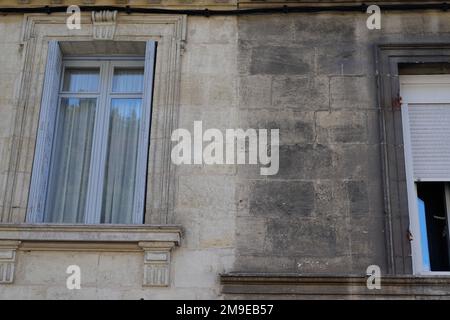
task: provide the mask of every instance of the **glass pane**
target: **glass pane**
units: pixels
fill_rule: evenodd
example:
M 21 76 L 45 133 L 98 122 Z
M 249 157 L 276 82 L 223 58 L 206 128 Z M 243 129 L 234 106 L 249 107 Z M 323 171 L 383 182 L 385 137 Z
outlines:
M 135 185 L 138 146 L 139 138 L 139 130 L 141 118 L 141 99 L 112 99 L 111 110 L 109 124 L 108 144 L 103 194 L 101 218 L 101 223 L 131 224 L 132 220 Z
M 65 92 L 97 92 L 99 84 L 99 68 L 66 68 L 64 73 L 63 90 Z
M 448 223 L 445 186 L 445 182 L 416 182 L 418 201 L 424 202 L 423 205 L 419 202 L 419 220 L 421 224 L 421 237 L 427 240 L 427 247 L 422 239 L 421 247 L 422 245 L 423 257 L 429 260 L 423 260 L 426 268 L 428 263 L 428 266 L 431 271 L 450 271 Z
M 93 133 L 96 103 L 96 99 L 62 98 L 55 130 L 55 142 L 53 151 L 49 184 L 47 196 L 45 215 L 44 222 L 59 223 L 83 223 L 85 214 L 86 198 L 90 164 Z
M 143 88 L 143 82 L 144 68 L 114 68 L 113 85 L 113 92 L 142 92 Z

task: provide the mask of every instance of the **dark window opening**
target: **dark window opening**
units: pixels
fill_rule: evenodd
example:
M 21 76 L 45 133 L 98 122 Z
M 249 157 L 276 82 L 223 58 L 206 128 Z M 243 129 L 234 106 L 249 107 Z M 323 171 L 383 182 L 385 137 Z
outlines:
M 398 75 L 433 75 L 446 74 L 450 74 L 450 63 L 400 63 L 398 66 Z
M 419 200 L 419 214 L 421 224 L 425 223 L 426 228 L 422 230 L 422 237 L 428 240 L 426 244 L 422 238 L 422 248 L 428 247 L 428 250 L 423 250 L 423 255 L 429 255 L 424 257 L 424 262 L 428 259 L 431 271 L 450 271 L 449 250 L 449 240 L 448 217 L 447 213 L 449 208 L 448 198 L 449 186 L 444 182 L 417 182 L 417 193 Z

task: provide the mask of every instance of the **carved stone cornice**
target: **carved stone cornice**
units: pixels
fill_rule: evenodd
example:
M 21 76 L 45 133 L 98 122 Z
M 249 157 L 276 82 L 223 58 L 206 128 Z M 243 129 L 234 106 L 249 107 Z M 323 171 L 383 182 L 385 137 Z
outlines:
M 281 298 L 286 297 L 302 299 L 372 299 L 393 298 L 414 299 L 419 297 L 429 299 L 450 299 L 450 276 L 441 275 L 425 276 L 404 275 L 400 276 L 381 276 L 381 289 L 368 289 L 366 276 L 348 275 L 337 276 L 333 275 L 311 275 L 289 274 L 251 273 L 230 273 L 221 275 L 222 292 L 226 298 L 251 298 L 260 296 Z
M 107 1 L 85 0 L 6 0 L 2 0 L 0 6 L 0 7 L 33 6 L 39 7 L 48 5 L 51 6 L 71 5 L 88 6 L 94 6 L 131 5 L 134 7 L 155 7 L 162 8 L 164 7 L 177 9 L 186 8 L 216 8 L 231 7 L 238 8 L 238 0 L 134 0 L 131 4 L 129 0 L 111 0 Z
M 314 5 L 341 4 L 360 4 L 361 0 L 329 0 L 325 1 L 303 0 L 290 1 L 282 0 L 133 0 L 132 5 L 137 7 L 154 6 L 176 8 L 190 7 L 203 8 L 211 8 L 219 6 L 234 6 L 235 8 L 250 7 L 262 7 L 287 5 L 291 6 L 300 5 L 305 5 L 309 6 Z M 37 6 L 57 4 L 74 5 L 126 5 L 131 2 L 128 0 L 111 0 L 107 1 L 85 0 L 73 0 L 69 1 L 65 0 L 3 0 L 1 4 L 5 6 L 24 5 L 28 5 Z M 367 0 L 363 3 L 367 4 L 374 3 L 379 5 L 386 4 L 404 4 L 406 1 L 396 0 Z M 442 3 L 442 1 L 426 1 L 412 0 L 407 3 L 419 4 L 438 3 Z

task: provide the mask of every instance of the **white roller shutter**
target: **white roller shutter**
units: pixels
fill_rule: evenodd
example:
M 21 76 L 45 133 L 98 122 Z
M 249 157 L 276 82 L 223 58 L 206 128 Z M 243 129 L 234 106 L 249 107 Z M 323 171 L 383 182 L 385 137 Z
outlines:
M 447 76 L 438 76 L 405 76 L 401 77 L 401 93 L 403 100 L 403 121 L 407 131 L 405 137 L 405 148 L 408 148 L 410 159 L 412 163 L 412 169 L 414 180 L 425 181 L 450 181 L 450 78 Z
M 450 181 L 450 104 L 429 105 L 417 104 L 408 104 L 411 150 L 414 178 L 417 180 L 426 180 L 439 181 L 441 180 Z

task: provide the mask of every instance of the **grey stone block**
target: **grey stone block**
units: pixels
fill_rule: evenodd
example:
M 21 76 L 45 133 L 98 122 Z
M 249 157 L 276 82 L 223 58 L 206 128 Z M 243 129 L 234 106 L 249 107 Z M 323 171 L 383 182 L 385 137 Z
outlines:
M 250 190 L 250 214 L 257 216 L 270 216 L 274 217 L 297 216 L 309 216 L 313 212 L 315 203 L 314 198 L 314 186 L 312 182 L 292 181 L 257 181 L 252 183 Z
M 318 142 L 323 144 L 330 143 L 362 143 L 367 142 L 368 131 L 367 124 L 367 115 L 365 112 L 351 111 L 336 111 L 330 112 L 324 111 L 326 112 L 317 112 L 316 117 Z
M 267 230 L 267 236 L 271 244 L 272 252 L 280 256 L 301 256 L 305 255 L 313 257 L 333 257 L 336 253 L 336 234 L 333 225 L 326 221 L 321 221 L 309 219 L 273 219 L 268 223 Z
M 270 130 L 275 129 L 279 129 L 279 136 L 281 145 L 301 143 L 302 144 L 313 143 L 315 138 L 314 117 L 314 112 L 310 111 L 278 110 L 271 109 L 259 110 L 252 109 L 248 110 L 239 110 L 238 128 L 243 128 L 266 129 Z
M 324 47 L 331 44 L 335 46 L 340 43 L 345 42 L 354 42 L 356 39 L 356 33 L 357 25 L 355 17 L 353 14 L 341 14 L 337 15 L 323 14 L 312 15 L 306 14 L 298 14 L 295 23 L 295 39 L 297 43 L 307 43 L 312 46 L 319 46 Z
M 251 74 L 263 74 L 284 75 L 307 74 L 313 71 L 313 57 L 312 50 L 307 48 L 301 49 L 293 47 L 263 45 L 265 46 L 252 47 L 250 71 Z
M 327 217 L 331 217 L 335 218 L 342 217 L 346 217 L 348 214 L 348 202 L 346 201 L 347 197 L 347 191 L 345 181 L 341 180 L 319 180 L 315 182 L 315 212 L 316 216 L 320 219 Z
M 269 16 L 265 16 L 264 23 L 261 23 L 261 17 L 255 16 L 242 16 L 238 17 L 238 21 L 239 39 L 252 41 L 262 43 L 270 43 L 289 44 L 294 41 L 294 19 L 291 17 L 276 15 Z
M 363 50 L 364 48 L 353 42 L 340 42 L 332 46 L 327 46 L 326 50 L 320 47 L 316 47 L 317 73 L 321 75 L 347 75 L 366 74 L 368 61 L 367 53 Z M 373 69 L 373 64 L 369 66 Z
M 333 166 L 333 158 L 335 157 L 331 148 L 325 145 L 301 144 L 297 144 L 293 145 L 281 145 L 279 152 L 279 171 L 277 175 L 267 177 L 270 179 L 278 179 L 282 178 L 287 179 L 308 179 L 329 178 L 334 171 Z
M 360 109 L 372 109 L 376 108 L 376 81 L 374 77 L 346 76 L 332 77 L 330 81 L 331 108 L 338 109 L 349 109 L 353 110 Z
M 255 76 L 250 76 L 240 77 L 238 81 L 238 85 L 239 105 L 240 108 L 266 108 L 271 107 L 271 92 L 272 80 L 270 76 L 263 76 L 257 75 Z
M 367 181 L 349 181 L 345 184 L 347 185 L 347 190 L 349 202 L 349 206 L 350 214 L 355 215 L 368 215 L 369 208 L 369 204 L 367 188 Z
M 321 110 L 329 108 L 329 81 L 327 77 L 300 76 L 301 77 L 289 76 L 291 77 L 279 76 L 274 78 L 272 89 L 272 105 L 277 108 L 294 108 L 298 110 Z

